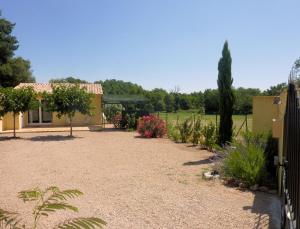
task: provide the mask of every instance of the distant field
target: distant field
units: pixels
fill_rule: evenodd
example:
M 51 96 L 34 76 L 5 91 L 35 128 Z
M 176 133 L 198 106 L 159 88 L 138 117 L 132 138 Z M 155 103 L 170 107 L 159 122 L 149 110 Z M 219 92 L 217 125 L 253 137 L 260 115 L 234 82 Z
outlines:
M 183 111 L 185 110 L 181 110 L 175 113 L 173 112 L 171 113 L 161 112 L 157 113 L 162 119 L 166 120 L 175 124 L 176 124 L 178 119 L 178 123 L 182 122 L 188 118 L 193 118 L 194 114 L 196 116 L 200 115 L 195 110 L 191 110 Z M 238 131 L 242 125 L 245 120 L 246 116 L 244 115 L 234 115 L 233 118 L 234 125 L 235 131 Z M 220 116 L 212 115 L 202 115 L 202 119 L 204 123 L 213 122 L 215 125 L 217 119 L 218 124 L 219 122 Z M 252 115 L 247 115 L 247 125 L 249 130 L 252 130 Z M 245 131 L 246 129 L 246 125 L 245 122 L 241 130 Z

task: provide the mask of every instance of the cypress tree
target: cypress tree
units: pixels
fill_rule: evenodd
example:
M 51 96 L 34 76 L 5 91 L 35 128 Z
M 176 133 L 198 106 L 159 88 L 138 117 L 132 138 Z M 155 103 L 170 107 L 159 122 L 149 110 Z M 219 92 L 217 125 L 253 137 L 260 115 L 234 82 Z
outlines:
M 218 66 L 218 81 L 219 103 L 220 121 L 219 128 L 218 143 L 223 146 L 227 142 L 231 142 L 232 138 L 233 130 L 233 120 L 232 120 L 234 101 L 234 96 L 233 92 L 232 87 L 233 80 L 231 72 L 231 67 L 232 61 L 230 51 L 228 47 L 228 42 L 226 41 L 223 48 L 222 55 L 219 61 Z

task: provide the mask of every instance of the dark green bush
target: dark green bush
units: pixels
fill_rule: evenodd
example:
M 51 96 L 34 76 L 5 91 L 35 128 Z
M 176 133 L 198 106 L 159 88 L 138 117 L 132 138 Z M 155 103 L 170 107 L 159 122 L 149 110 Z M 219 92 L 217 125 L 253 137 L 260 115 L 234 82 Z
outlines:
M 266 169 L 271 180 L 275 180 L 276 176 L 276 167 L 274 164 L 274 156 L 278 156 L 278 139 L 273 138 L 271 132 L 268 136 L 265 149 L 264 151 L 266 163 Z

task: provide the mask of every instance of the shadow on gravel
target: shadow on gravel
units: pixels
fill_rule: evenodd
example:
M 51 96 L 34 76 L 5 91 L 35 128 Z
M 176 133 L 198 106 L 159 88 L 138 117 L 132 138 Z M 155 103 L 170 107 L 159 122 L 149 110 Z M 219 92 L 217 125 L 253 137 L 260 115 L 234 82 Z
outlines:
M 244 205 L 243 210 L 250 211 L 255 214 L 257 215 L 256 218 L 255 224 L 253 227 L 253 229 L 265 228 L 280 229 L 280 228 L 281 206 L 279 197 L 275 195 L 265 193 L 261 192 L 255 192 L 255 196 L 254 198 L 253 205 L 251 206 L 245 206 Z
M 69 136 L 57 135 L 48 135 L 46 136 L 37 136 L 25 139 L 27 140 L 34 141 L 62 141 L 73 140 L 78 138 L 82 138 L 80 137 Z
M 20 137 L 16 137 L 6 136 L 0 136 L 0 141 L 6 141 L 13 140 L 17 140 L 22 139 Z
M 103 132 L 128 132 L 124 129 L 122 129 L 107 127 L 109 128 L 104 128 L 100 130 Z
M 213 162 L 214 161 L 210 160 L 210 158 L 206 159 L 205 159 L 197 161 L 191 161 L 183 163 L 183 166 L 189 166 L 198 165 L 209 164 Z

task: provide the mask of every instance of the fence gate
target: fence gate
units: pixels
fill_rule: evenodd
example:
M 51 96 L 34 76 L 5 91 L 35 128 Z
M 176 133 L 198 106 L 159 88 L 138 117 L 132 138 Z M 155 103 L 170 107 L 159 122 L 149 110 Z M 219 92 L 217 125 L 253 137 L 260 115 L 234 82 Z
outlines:
M 299 92 L 295 83 L 291 79 L 288 88 L 287 100 L 286 107 L 286 111 L 284 119 L 284 155 L 283 178 L 283 194 L 282 217 L 282 228 L 300 228 L 300 115 Z

